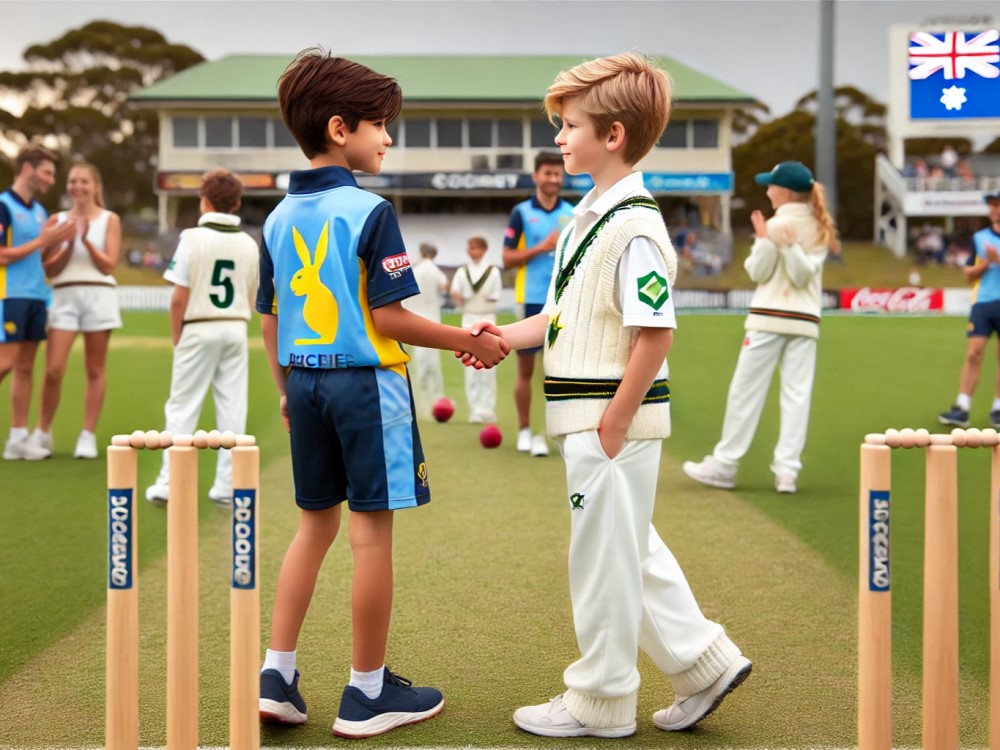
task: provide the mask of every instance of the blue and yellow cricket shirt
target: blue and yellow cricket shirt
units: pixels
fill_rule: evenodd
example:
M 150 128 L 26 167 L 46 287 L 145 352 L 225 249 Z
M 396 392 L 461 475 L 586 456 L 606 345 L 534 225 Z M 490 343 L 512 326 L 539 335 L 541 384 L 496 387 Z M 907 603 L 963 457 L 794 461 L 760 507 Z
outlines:
M 0 246 L 17 247 L 32 241 L 38 237 L 48 217 L 46 210 L 36 200 L 27 205 L 13 190 L 9 189 L 0 194 Z M 49 302 L 51 297 L 51 287 L 47 284 L 40 249 L 8 265 L 0 265 L 0 299 L 31 299 Z
M 338 166 L 292 172 L 288 193 L 265 221 L 261 246 L 260 279 L 256 306 L 259 313 L 278 315 L 278 358 L 281 365 L 321 369 L 364 367 L 400 368 L 409 358 L 398 342 L 376 332 L 370 310 L 419 294 L 395 214 L 389 202 L 360 188 L 349 170 Z
M 979 278 L 973 287 L 973 303 L 979 303 L 992 302 L 1000 300 L 1000 265 L 989 265 L 985 273 Z M 1000 252 L 1000 235 L 990 226 L 975 233 L 973 237 L 975 252 L 967 261 L 967 265 L 971 266 L 977 263 L 988 263 L 986 256 L 988 246 L 993 248 Z
M 554 231 L 560 232 L 572 218 L 572 205 L 560 198 L 551 211 L 545 209 L 538 201 L 536 195 L 514 206 L 505 235 L 504 247 L 513 250 L 535 247 Z M 555 259 L 555 252 L 539 254 L 517 269 L 515 284 L 515 301 L 519 303 L 545 305 Z

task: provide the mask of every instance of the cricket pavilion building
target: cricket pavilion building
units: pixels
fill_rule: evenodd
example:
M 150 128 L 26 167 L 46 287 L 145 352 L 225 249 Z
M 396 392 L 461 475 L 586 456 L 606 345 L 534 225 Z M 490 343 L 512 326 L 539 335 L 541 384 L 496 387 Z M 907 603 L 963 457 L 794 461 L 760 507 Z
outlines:
M 389 129 L 394 141 L 379 175 L 356 175 L 361 186 L 393 202 L 411 255 L 422 241 L 437 244 L 440 264 L 453 267 L 466 261 L 465 240 L 475 234 L 488 239 L 488 260 L 499 265 L 504 227 L 513 206 L 533 193 L 532 164 L 538 150 L 558 150 L 553 141 L 556 131 L 541 110 L 542 95 L 558 73 L 583 61 L 577 56 L 354 56 L 350 58 L 398 80 L 405 94 L 402 113 Z M 156 110 L 160 124 L 159 160 L 155 181 L 161 232 L 197 223 L 199 177 L 207 170 L 221 166 L 236 172 L 246 186 L 241 214 L 247 227 L 259 226 L 287 189 L 290 172 L 308 164 L 282 122 L 277 103 L 277 80 L 293 58 L 288 56 L 235 55 L 198 65 L 132 94 L 131 105 Z M 751 96 L 663 55 L 658 59 L 673 78 L 675 103 L 669 126 L 653 151 L 638 164 L 671 229 L 686 225 L 700 228 L 699 238 L 726 261 L 731 257 L 730 204 L 734 182 L 731 162 L 733 112 L 754 100 Z M 567 177 L 566 196 L 575 201 L 592 186 L 588 177 Z

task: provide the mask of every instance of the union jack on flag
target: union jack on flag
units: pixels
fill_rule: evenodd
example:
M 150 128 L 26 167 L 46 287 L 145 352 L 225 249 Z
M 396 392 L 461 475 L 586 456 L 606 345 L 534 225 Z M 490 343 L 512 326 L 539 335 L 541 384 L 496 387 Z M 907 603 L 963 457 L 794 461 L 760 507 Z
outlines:
M 1000 78 L 1000 69 L 995 64 L 1000 62 L 1000 47 L 997 43 L 1000 31 L 994 29 L 975 34 L 970 40 L 964 32 L 946 32 L 942 34 L 919 32 L 911 34 L 909 50 L 909 78 L 913 80 L 924 80 L 938 71 L 943 71 L 945 80 L 964 79 L 967 71 L 985 78 Z

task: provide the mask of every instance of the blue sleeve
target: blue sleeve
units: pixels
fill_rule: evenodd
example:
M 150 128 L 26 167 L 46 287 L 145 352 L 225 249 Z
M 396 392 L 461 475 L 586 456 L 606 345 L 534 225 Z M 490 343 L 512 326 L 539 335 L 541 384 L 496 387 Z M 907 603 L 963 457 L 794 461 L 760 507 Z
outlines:
M 419 294 L 419 288 L 413 276 L 397 219 L 390 203 L 384 201 L 376 207 L 369 216 L 362 231 L 358 246 L 358 255 L 366 270 L 368 303 L 370 310 Z
M 512 212 L 510 218 L 504 237 L 504 247 L 508 249 L 517 249 L 519 243 L 523 232 L 523 219 L 520 211 L 516 207 Z
M 273 262 L 266 244 L 266 237 L 262 234 L 260 246 L 259 273 L 259 283 L 256 304 L 256 308 L 259 313 L 272 315 L 276 314 L 274 287 L 274 273 Z
M 7 205 L 1 202 L 0 203 L 0 247 L 8 247 L 7 238 L 11 229 L 11 217 Z

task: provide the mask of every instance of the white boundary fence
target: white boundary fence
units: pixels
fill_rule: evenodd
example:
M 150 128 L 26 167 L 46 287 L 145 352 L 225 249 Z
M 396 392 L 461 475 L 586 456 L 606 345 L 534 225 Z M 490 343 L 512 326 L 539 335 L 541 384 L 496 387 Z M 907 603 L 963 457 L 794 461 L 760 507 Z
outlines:
M 684 289 L 674 291 L 674 301 L 676 309 L 689 312 L 702 311 L 744 313 L 749 307 L 753 290 L 739 290 L 721 291 Z M 122 311 L 168 312 L 173 286 L 118 286 L 119 305 Z M 860 311 L 860 314 L 873 314 L 898 313 L 967 316 L 971 305 L 971 291 L 966 288 L 956 289 L 944 289 L 944 304 L 942 310 L 921 310 L 918 305 L 910 308 L 890 306 L 883 310 L 876 309 Z M 823 290 L 823 313 L 837 311 L 850 314 L 851 310 L 840 310 L 839 290 Z M 517 309 L 512 288 L 503 288 L 498 307 L 501 312 L 511 312 Z

